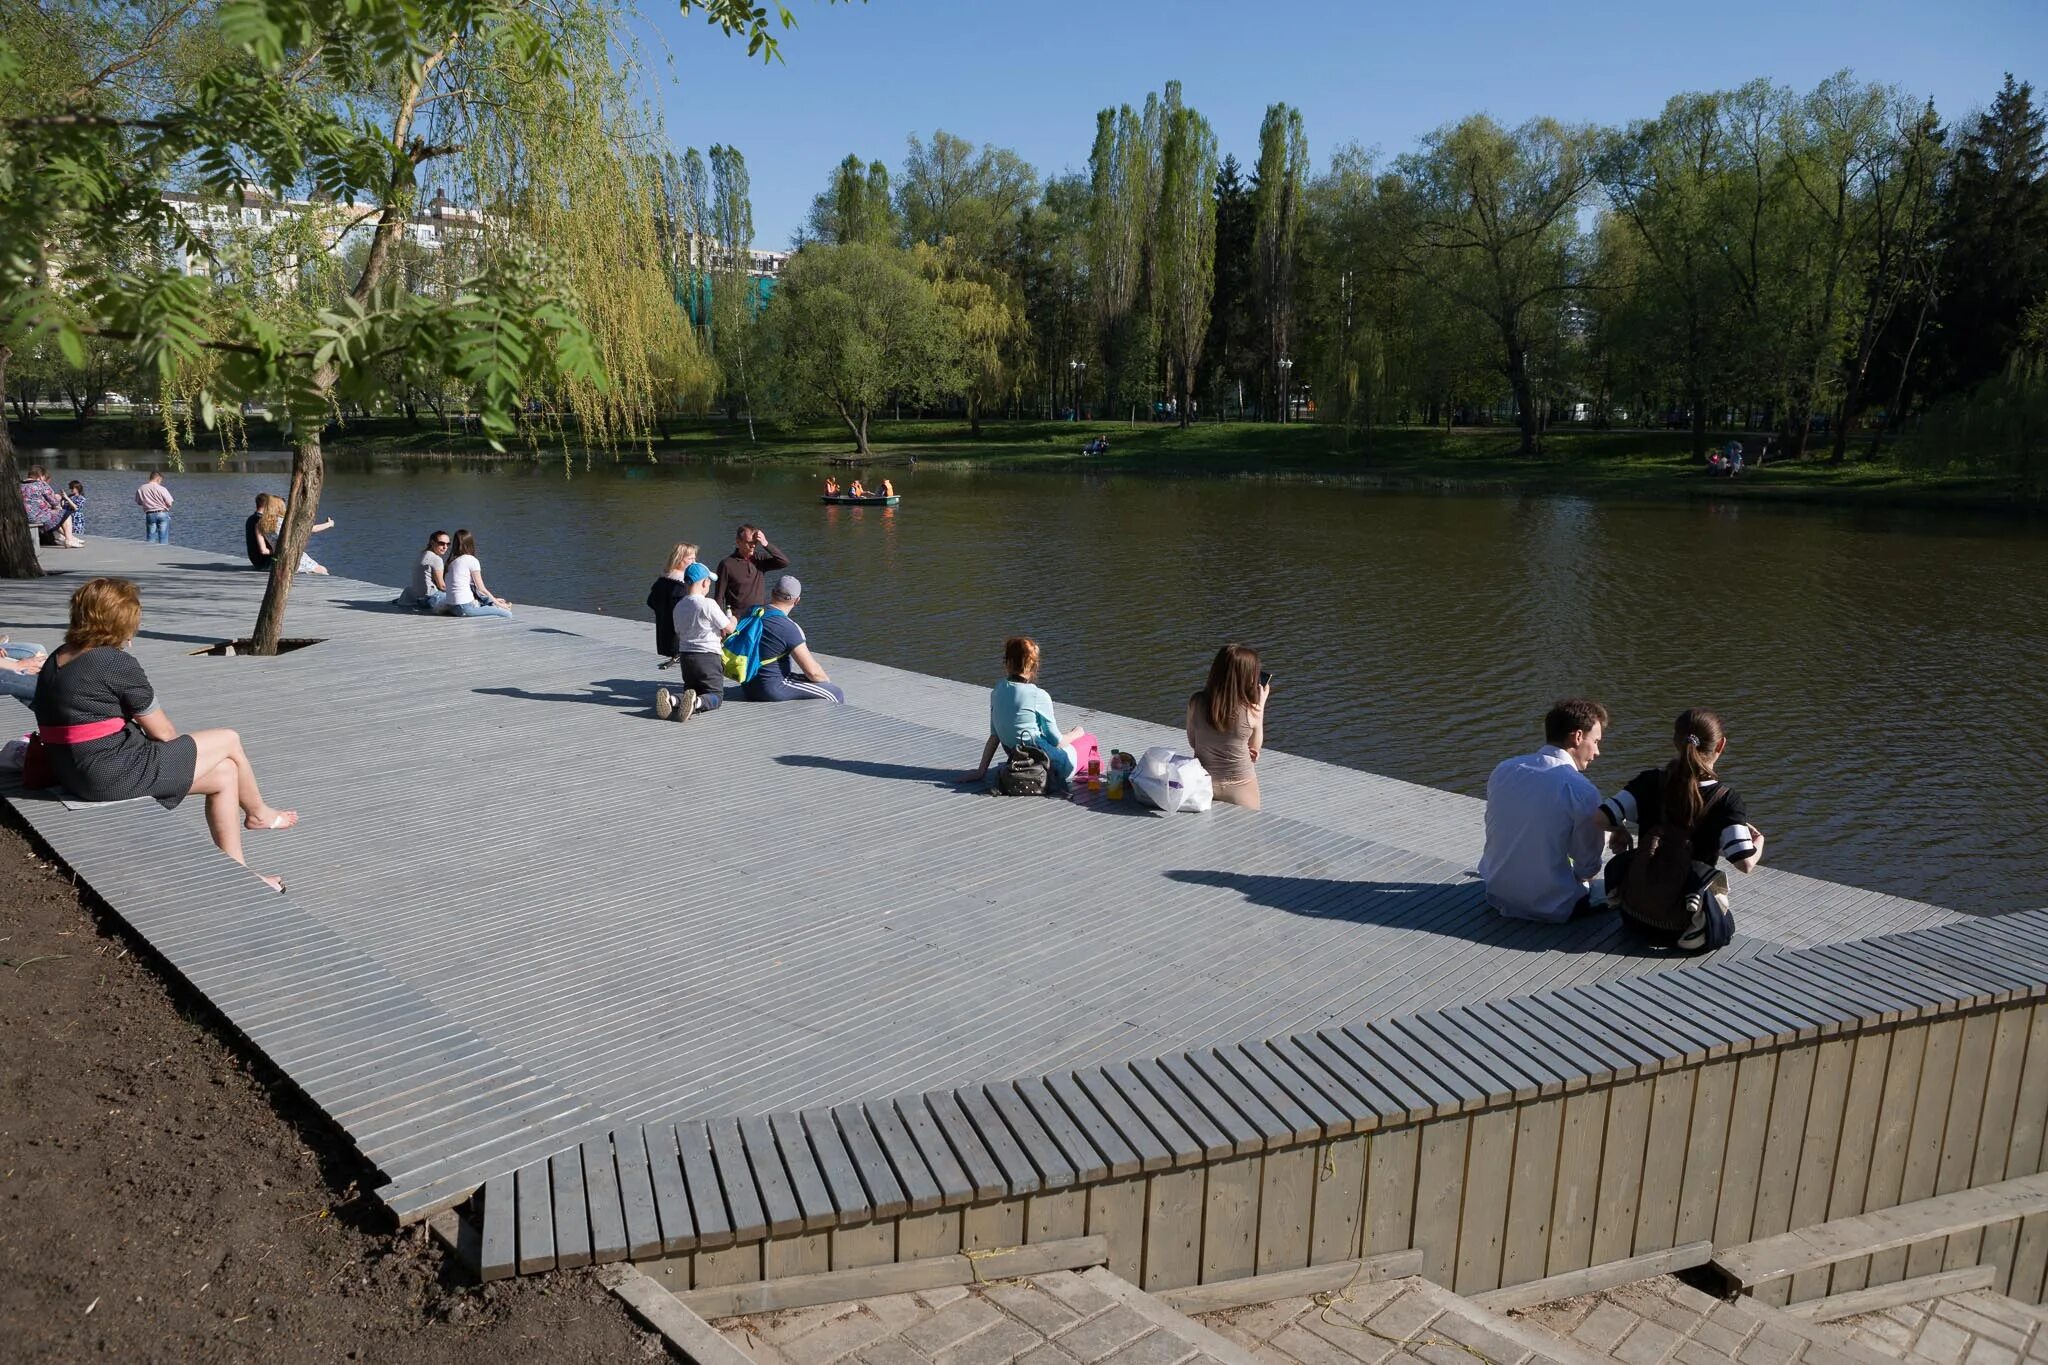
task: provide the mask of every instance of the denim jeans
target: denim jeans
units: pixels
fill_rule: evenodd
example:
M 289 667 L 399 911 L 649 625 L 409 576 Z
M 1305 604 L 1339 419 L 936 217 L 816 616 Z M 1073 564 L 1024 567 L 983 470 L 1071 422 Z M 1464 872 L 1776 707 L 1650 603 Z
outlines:
M 145 511 L 146 526 L 146 543 L 168 543 L 168 528 L 171 514 L 167 511 Z
M 451 614 L 463 617 L 483 617 L 488 616 L 512 618 L 511 610 L 497 604 L 494 600 L 479 599 L 468 603 L 444 604 L 439 610 L 445 614 Z
M 12 670 L 0 670 L 0 695 L 12 695 L 27 703 L 33 699 L 37 681 L 37 675 L 19 673 Z M 0 643 L 0 654 L 11 660 L 20 661 L 36 658 L 45 652 L 41 646 L 23 642 Z
M 440 591 L 430 591 L 424 598 L 406 594 L 394 600 L 394 605 L 425 613 L 440 613 L 445 602 L 446 594 Z

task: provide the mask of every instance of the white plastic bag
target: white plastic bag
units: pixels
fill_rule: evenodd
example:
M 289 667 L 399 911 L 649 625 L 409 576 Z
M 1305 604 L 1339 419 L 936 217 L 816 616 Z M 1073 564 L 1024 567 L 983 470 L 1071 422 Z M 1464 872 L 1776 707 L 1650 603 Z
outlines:
M 1146 751 L 1131 774 L 1130 781 L 1142 798 L 1163 812 L 1170 814 L 1180 810 L 1207 811 L 1214 802 L 1210 777 L 1197 758 L 1181 753 L 1168 746 L 1157 746 Z

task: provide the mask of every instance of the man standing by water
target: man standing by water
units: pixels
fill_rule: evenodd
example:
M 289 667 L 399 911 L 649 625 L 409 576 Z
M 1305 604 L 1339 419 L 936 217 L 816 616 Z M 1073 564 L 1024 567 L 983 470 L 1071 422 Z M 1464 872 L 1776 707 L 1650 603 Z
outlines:
M 737 617 L 756 607 L 766 605 L 769 597 L 766 574 L 789 566 L 789 559 L 770 544 L 762 529 L 745 523 L 737 529 L 735 550 L 720 562 L 716 570 L 717 583 L 716 602 L 728 615 Z
M 152 471 L 146 480 L 136 491 L 136 502 L 145 512 L 146 543 L 168 543 L 168 529 L 174 498 L 164 484 L 161 471 Z
M 1588 885 L 1600 870 L 1604 835 L 1594 818 L 1600 804 L 1600 792 L 1583 773 L 1598 756 L 1608 713 L 1599 702 L 1576 697 L 1558 701 L 1545 716 L 1545 745 L 1533 754 L 1511 758 L 1498 765 L 1488 780 L 1485 816 L 1485 848 L 1479 867 L 1489 903 L 1505 917 L 1559 923 L 1594 911 Z

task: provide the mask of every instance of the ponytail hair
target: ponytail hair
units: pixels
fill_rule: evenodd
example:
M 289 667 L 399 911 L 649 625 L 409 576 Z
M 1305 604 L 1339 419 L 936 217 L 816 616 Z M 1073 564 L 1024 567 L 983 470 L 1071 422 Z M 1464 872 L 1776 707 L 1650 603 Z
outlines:
M 1724 736 L 1724 728 L 1718 714 L 1705 708 L 1692 708 L 1680 714 L 1674 728 L 1675 758 L 1664 768 L 1663 805 L 1666 821 L 1689 828 L 1696 824 L 1705 811 L 1705 799 L 1701 792 L 1701 782 L 1712 778 L 1715 756 Z

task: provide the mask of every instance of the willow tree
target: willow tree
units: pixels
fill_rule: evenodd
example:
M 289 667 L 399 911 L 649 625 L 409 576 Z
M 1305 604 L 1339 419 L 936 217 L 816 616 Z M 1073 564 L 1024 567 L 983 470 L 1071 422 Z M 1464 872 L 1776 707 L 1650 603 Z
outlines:
M 913 256 L 940 304 L 952 314 L 961 367 L 959 386 L 967 411 L 971 436 L 979 437 L 985 407 L 1008 396 L 1027 360 L 1030 341 L 1022 291 L 1011 274 L 974 259 L 949 236 L 933 247 L 920 242 L 912 248 Z
M 644 429 L 666 357 L 653 345 L 675 334 L 672 297 L 662 284 L 649 179 L 620 147 L 632 132 L 625 77 L 610 61 L 622 16 L 598 0 L 225 0 L 212 23 L 232 57 L 155 109 L 116 117 L 81 101 L 71 108 L 1 120 L 0 175 L 0 333 L 49 333 L 69 352 L 93 336 L 124 341 L 169 385 L 203 374 L 194 402 L 208 415 L 237 400 L 262 399 L 280 416 L 294 452 L 289 513 L 253 637 L 256 653 L 276 651 L 294 569 L 316 517 L 324 473 L 321 430 L 343 403 L 376 404 L 392 366 L 440 375 L 469 392 L 492 444 L 501 446 L 544 398 L 575 415 L 588 439 L 610 444 Z M 347 206 L 345 232 L 368 236 L 359 271 L 337 302 L 277 318 L 256 297 L 258 281 L 235 286 L 163 261 L 123 272 L 106 266 L 122 238 L 153 237 L 203 258 L 208 248 L 161 199 L 172 175 L 190 170 L 208 192 L 225 200 L 255 184 L 280 201 L 295 189 Z M 478 268 L 451 298 L 407 294 L 392 269 L 423 179 L 431 177 L 484 209 L 468 226 Z M 757 52 L 774 53 L 769 12 L 737 0 L 681 0 Z
M 1209 326 L 1210 306 L 1214 288 L 1217 224 L 1213 186 L 1218 166 L 1216 138 L 1207 120 L 1192 109 L 1178 104 L 1164 117 L 1161 186 L 1155 217 L 1159 290 L 1166 349 L 1179 375 L 1176 386 L 1181 427 L 1190 425 L 1197 372 Z

